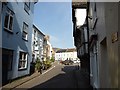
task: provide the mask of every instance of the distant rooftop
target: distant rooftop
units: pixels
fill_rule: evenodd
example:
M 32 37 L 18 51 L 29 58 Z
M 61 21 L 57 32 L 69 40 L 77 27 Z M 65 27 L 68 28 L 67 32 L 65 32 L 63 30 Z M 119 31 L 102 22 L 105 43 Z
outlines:
M 56 52 L 61 48 L 57 48 L 53 47 L 54 52 Z
M 72 7 L 75 8 L 87 8 L 87 0 L 72 0 Z
M 37 26 L 33 24 L 33 28 L 34 28 L 40 33 L 44 36 L 46 35 L 41 31 L 40 30 Z
M 74 48 L 70 48 L 68 49 L 59 49 L 56 53 L 69 52 L 73 52 L 77 50 Z

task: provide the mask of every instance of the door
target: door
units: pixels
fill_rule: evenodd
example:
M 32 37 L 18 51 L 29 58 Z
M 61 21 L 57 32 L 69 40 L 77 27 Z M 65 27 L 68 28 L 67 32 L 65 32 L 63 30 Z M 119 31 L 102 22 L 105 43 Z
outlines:
M 3 49 L 2 50 L 2 85 L 4 85 L 8 83 L 8 71 L 11 71 L 12 69 L 13 53 L 13 50 Z
M 5 54 L 3 54 L 2 57 L 2 85 L 5 85 L 8 81 L 7 74 L 8 76 L 8 63 L 9 55 Z

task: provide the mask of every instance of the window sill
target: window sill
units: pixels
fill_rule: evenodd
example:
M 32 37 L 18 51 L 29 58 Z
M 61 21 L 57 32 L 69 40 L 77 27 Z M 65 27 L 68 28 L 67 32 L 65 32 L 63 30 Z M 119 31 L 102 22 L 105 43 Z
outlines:
M 28 42 L 28 40 L 24 39 L 25 38 L 21 38 L 25 41 Z
M 10 30 L 6 28 L 3 29 L 9 33 L 13 34 L 13 31 Z
M 27 70 L 27 68 L 18 68 L 18 72 L 19 71 Z

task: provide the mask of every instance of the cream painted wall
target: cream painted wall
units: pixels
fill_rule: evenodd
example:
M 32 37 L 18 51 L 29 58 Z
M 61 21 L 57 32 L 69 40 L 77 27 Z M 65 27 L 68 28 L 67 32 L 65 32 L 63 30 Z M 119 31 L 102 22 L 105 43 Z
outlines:
M 70 59 L 74 60 L 77 59 L 77 52 L 63 52 L 61 53 L 55 53 L 55 60 L 63 60 L 63 61 L 67 59 L 67 58 Z
M 105 14 L 106 15 L 105 18 L 106 31 L 107 39 L 107 44 L 108 56 L 109 64 L 108 62 L 109 68 L 109 85 L 110 85 L 109 87 L 113 88 L 117 88 L 118 86 L 118 76 L 119 78 L 118 73 L 118 61 L 120 60 L 119 57 L 120 54 L 118 50 L 118 42 L 120 41 L 117 41 L 113 43 L 112 42 L 112 34 L 116 33 L 117 31 L 118 33 L 118 25 L 119 27 L 118 19 L 119 15 L 118 17 L 118 3 L 116 2 L 112 3 L 106 3 L 105 6 L 106 9 Z
M 98 88 L 117 88 L 118 86 L 118 64 L 120 59 L 119 57 L 119 53 L 120 51 L 118 51 L 119 49 L 118 43 L 120 39 L 119 38 L 117 42 L 112 43 L 112 34 L 118 32 L 118 4 L 116 3 L 112 3 L 106 2 L 108 3 L 100 2 L 102 3 L 97 2 L 96 5 L 96 14 L 98 18 L 98 20 L 96 24 L 95 29 L 94 31 L 89 31 L 91 36 L 91 32 L 93 33 L 97 33 L 98 34 L 97 49 L 97 57 L 96 61 L 97 61 L 96 65 L 93 64 L 94 62 L 95 64 L 94 60 L 92 61 L 91 59 L 91 65 L 94 65 L 93 68 L 97 68 L 95 66 L 97 66 L 98 69 L 96 73 L 98 73 L 98 78 L 94 77 L 93 78 L 91 84 L 94 85 L 94 82 Z M 95 13 L 91 10 L 94 10 L 94 6 L 92 2 L 90 5 L 91 11 L 94 19 Z M 95 83 L 97 79 L 98 79 L 98 83 Z M 92 68 L 91 72 L 93 70 Z

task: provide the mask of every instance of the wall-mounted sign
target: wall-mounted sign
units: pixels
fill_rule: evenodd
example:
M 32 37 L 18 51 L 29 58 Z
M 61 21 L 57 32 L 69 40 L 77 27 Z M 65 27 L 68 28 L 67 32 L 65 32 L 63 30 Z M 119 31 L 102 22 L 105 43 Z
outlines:
M 112 43 L 116 42 L 117 40 L 118 42 L 118 32 L 116 32 L 112 34 Z

